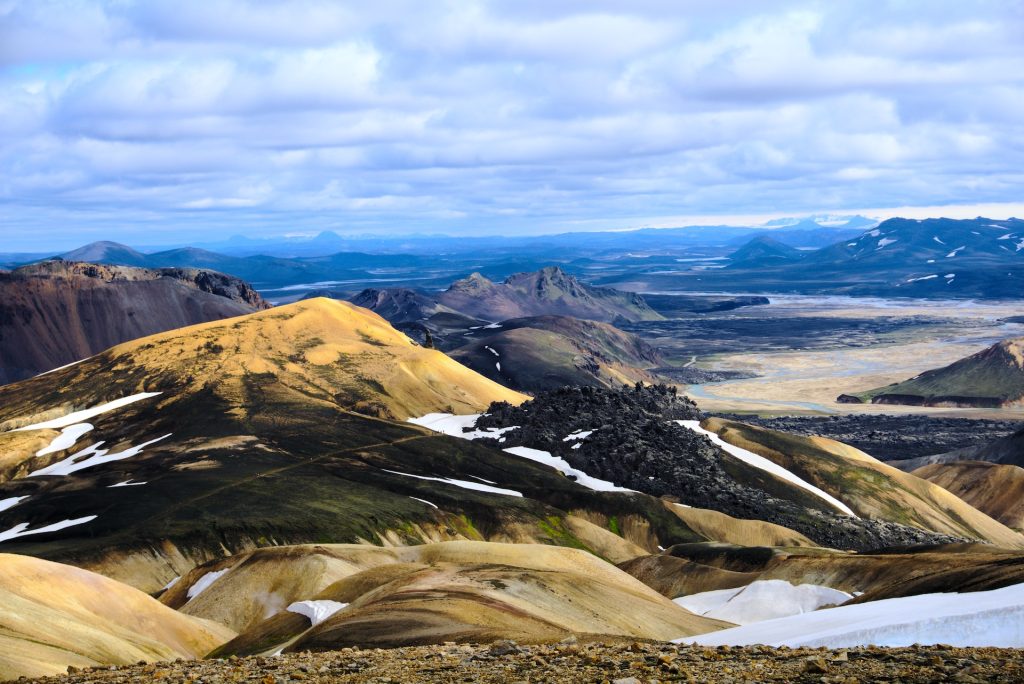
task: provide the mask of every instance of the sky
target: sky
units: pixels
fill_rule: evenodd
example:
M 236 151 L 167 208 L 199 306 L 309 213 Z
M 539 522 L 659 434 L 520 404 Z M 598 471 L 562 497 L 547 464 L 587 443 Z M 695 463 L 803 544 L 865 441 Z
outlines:
M 331 2 L 324 0 L 25 0 L 0 0 L 0 252 L 68 247 L 103 238 L 138 244 L 171 244 L 236 235 L 446 233 L 454 235 L 519 234 L 764 220 L 813 213 L 868 213 L 875 216 L 1024 215 L 1024 6 L 1022 0 L 714 0 L 498 0 Z

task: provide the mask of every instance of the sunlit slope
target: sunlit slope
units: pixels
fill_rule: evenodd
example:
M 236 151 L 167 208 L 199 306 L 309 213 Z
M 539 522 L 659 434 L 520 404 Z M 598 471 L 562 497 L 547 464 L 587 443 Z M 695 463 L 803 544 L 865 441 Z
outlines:
M 81 667 L 200 657 L 234 636 L 234 632 L 219 624 L 188 616 L 168 608 L 146 594 L 118 582 L 78 568 L 22 556 L 0 553 L 0 680 L 13 679 L 20 676 L 41 676 L 62 673 L 70 665 Z
M 959 461 L 950 463 L 927 465 L 911 472 L 916 476 L 927 480 L 944 488 L 985 513 L 1016 530 L 1024 530 L 1024 470 L 1020 466 L 976 461 Z
M 463 541 L 390 549 L 345 545 L 322 545 L 260 550 L 198 568 L 172 589 L 163 600 L 187 613 L 232 625 L 244 633 L 217 653 L 260 653 L 281 650 L 327 650 L 352 645 L 382 647 L 450 641 L 485 642 L 505 637 L 527 642 L 559 640 L 573 633 L 668 639 L 674 631 L 695 634 L 722 628 L 722 622 L 700 618 L 682 610 L 616 567 L 580 550 L 538 545 L 484 543 Z M 286 608 L 302 601 L 334 602 L 322 607 L 335 611 L 320 625 Z M 205 577 L 214 579 L 198 595 Z
M 841 500 L 860 516 L 900 523 L 935 532 L 985 541 L 1006 548 L 1024 548 L 1024 537 L 988 516 L 939 486 L 889 466 L 850 446 L 822 437 L 807 437 L 783 433 L 716 418 L 704 420 L 703 426 L 731 444 L 750 450 L 773 461 Z
M 370 415 L 401 420 L 435 411 L 470 413 L 485 409 L 492 401 L 522 402 L 525 397 L 473 372 L 438 351 L 419 346 L 372 311 L 341 301 L 319 297 L 252 315 L 227 324 L 211 323 L 158 335 L 111 349 L 111 355 L 127 355 L 156 375 L 188 373 L 194 386 L 215 387 L 228 399 L 247 400 L 246 379 L 269 374 L 293 392 Z

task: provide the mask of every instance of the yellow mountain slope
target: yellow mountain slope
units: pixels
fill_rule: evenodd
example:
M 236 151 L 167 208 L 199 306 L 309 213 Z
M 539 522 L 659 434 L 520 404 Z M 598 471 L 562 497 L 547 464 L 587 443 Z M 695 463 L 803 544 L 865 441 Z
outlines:
M 717 630 L 725 624 L 701 618 L 679 608 L 621 570 L 589 553 L 564 547 L 460 541 L 389 549 L 356 545 L 309 545 L 258 550 L 197 568 L 160 599 L 185 613 L 223 622 L 244 633 L 219 653 L 274 652 L 286 644 L 297 650 L 324 650 L 349 645 L 381 647 L 451 641 L 485 641 L 502 638 L 539 642 L 559 640 L 571 634 L 596 634 L 658 639 Z M 333 601 L 347 606 L 318 626 L 286 609 L 298 601 Z M 209 585 L 196 595 L 205 578 Z
M 25 675 L 32 677 L 62 673 L 70 665 L 81 667 L 200 657 L 234 636 L 234 632 L 221 625 L 185 615 L 168 608 L 144 593 L 108 578 L 74 567 L 18 555 L 0 554 L 0 681 Z
M 848 445 L 822 437 L 807 437 L 778 432 L 717 418 L 709 418 L 702 423 L 705 429 L 715 432 L 725 441 L 769 459 L 842 501 L 859 516 L 900 523 L 939 533 L 985 541 L 1004 548 L 1015 549 L 1024 548 L 1024 536 L 1000 523 L 939 486 L 892 467 Z

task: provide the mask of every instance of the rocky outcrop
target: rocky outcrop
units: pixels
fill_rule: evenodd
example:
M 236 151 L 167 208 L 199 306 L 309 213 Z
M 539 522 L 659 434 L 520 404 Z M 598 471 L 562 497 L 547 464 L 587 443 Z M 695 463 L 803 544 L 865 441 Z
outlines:
M 171 329 L 250 313 L 268 307 L 252 287 L 237 278 L 215 272 L 196 269 L 150 269 L 53 260 L 25 266 L 9 273 L 0 273 L 0 384 L 19 380 L 90 356 L 119 343 Z

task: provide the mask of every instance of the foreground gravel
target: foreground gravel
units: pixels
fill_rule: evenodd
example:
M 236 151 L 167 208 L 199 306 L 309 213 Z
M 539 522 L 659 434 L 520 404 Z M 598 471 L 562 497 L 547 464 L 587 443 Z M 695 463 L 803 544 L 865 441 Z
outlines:
M 348 648 L 333 652 L 289 654 L 275 657 L 232 658 L 224 660 L 188 661 L 77 670 L 63 676 L 21 681 L 84 683 L 152 682 L 217 684 L 232 682 L 258 682 L 262 684 L 342 682 L 392 684 L 411 682 L 468 682 L 519 683 L 606 682 L 616 684 L 636 684 L 652 682 L 813 682 L 854 684 L 872 682 L 1024 682 L 1024 650 L 987 648 L 969 649 L 936 646 L 889 649 L 874 648 L 839 650 L 754 647 L 738 648 L 705 648 L 656 643 L 579 643 L 572 639 L 555 645 L 521 646 L 506 641 L 485 645 L 454 645 L 411 647 L 387 650 Z

